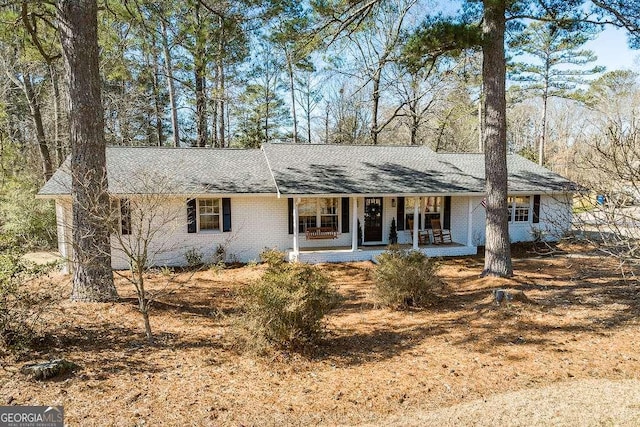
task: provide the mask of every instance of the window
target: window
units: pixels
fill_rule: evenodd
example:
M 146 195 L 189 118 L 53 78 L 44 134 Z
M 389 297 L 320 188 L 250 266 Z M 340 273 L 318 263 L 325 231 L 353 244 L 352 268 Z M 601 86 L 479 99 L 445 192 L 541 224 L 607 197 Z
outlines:
M 411 198 L 407 197 L 405 200 L 405 224 L 406 224 L 405 228 L 410 231 L 413 230 L 414 218 L 414 209 L 415 203 L 419 200 L 416 198 Z M 420 223 L 419 226 L 420 228 Z
M 340 199 L 336 198 L 311 198 L 301 200 L 298 205 L 298 211 L 299 221 L 298 228 L 300 233 L 304 233 L 308 228 L 319 227 L 329 227 L 337 231 L 339 228 L 339 211 Z
M 531 196 L 512 196 L 508 198 L 509 222 L 528 222 L 530 217 L 531 203 L 530 204 Z
M 316 199 L 302 199 L 298 205 L 299 225 L 299 232 L 304 233 L 307 228 L 312 228 L 317 226 L 317 203 Z
M 120 200 L 120 229 L 122 235 L 131 235 L 131 208 L 129 199 L 124 198 Z
M 319 202 L 320 220 L 321 227 L 330 227 L 335 230 L 339 229 L 338 228 L 338 204 L 339 202 L 337 198 L 328 198 L 323 199 L 319 199 L 318 202 Z
M 216 230 L 220 230 L 220 199 L 198 199 L 198 225 L 200 231 Z
M 431 220 L 436 219 L 441 219 L 442 207 L 442 197 L 431 196 L 425 198 L 424 201 L 425 206 L 424 210 L 425 214 L 425 229 L 431 229 Z
M 422 203 L 424 215 L 424 228 L 422 222 L 422 215 L 419 213 L 418 224 L 420 229 L 431 229 L 431 219 L 440 219 L 443 208 L 442 197 L 436 196 L 431 196 L 422 198 Z M 420 199 L 416 198 L 405 198 L 405 206 L 406 230 L 413 230 L 413 225 L 414 207 L 416 202 L 419 202 Z

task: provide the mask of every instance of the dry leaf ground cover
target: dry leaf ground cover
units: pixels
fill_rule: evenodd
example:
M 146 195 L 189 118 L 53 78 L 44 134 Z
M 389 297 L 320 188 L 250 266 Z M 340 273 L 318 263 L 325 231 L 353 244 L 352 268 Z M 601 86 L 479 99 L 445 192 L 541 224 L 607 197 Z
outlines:
M 69 425 L 408 425 L 638 425 L 640 421 L 640 364 L 638 324 L 639 302 L 634 283 L 623 279 L 613 260 L 568 254 L 550 257 L 516 258 L 513 279 L 478 278 L 483 265 L 480 256 L 444 261 L 440 272 L 450 294 L 432 307 L 400 313 L 376 307 L 371 297 L 373 263 L 328 264 L 320 266 L 334 281 L 346 301 L 327 318 L 328 335 L 312 357 L 278 352 L 266 358 L 237 351 L 231 325 L 238 310 L 234 291 L 260 275 L 263 266 L 247 266 L 225 270 L 197 272 L 181 289 L 155 306 L 151 320 L 158 339 L 154 346 L 145 345 L 140 315 L 136 311 L 132 290 L 119 281 L 119 291 L 125 302 L 110 304 L 76 304 L 60 297 L 50 314 L 41 353 L 0 358 L 0 404 L 63 404 Z M 31 382 L 17 371 L 27 360 L 46 359 L 62 356 L 82 366 L 76 374 L 51 381 Z M 513 302 L 510 307 L 496 307 L 490 291 L 498 286 L 525 291 L 532 303 Z M 69 295 L 69 277 L 56 275 L 41 284 L 62 295 Z M 150 279 L 159 285 L 166 279 L 158 273 Z

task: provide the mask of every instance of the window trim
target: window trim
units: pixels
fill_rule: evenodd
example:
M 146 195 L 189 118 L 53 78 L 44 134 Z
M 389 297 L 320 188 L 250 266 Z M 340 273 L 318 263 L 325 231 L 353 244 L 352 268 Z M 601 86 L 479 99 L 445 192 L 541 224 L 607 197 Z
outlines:
M 507 206 L 509 214 L 509 224 L 528 224 L 532 223 L 533 207 L 533 195 L 509 195 L 507 199 Z M 527 216 L 527 220 L 516 220 L 516 209 L 525 209 L 524 203 L 518 208 L 516 199 L 520 197 L 528 199 L 528 203 L 526 207 Z
M 431 230 L 431 219 L 438 219 L 443 222 L 445 215 L 445 196 L 424 196 L 419 198 L 420 200 L 418 224 L 420 230 Z M 419 197 L 404 197 L 404 211 L 405 231 L 413 232 L 413 229 L 409 225 L 409 216 L 413 216 L 414 211 L 414 207 L 409 205 L 413 204 L 408 201 L 412 199 L 414 200 Z M 434 204 L 441 210 L 432 212 L 426 212 L 426 208 L 427 206 L 424 199 L 428 197 L 433 197 L 440 200 L 439 201 Z
M 302 204 L 302 200 L 309 202 L 313 201 L 315 204 L 315 227 L 320 227 L 322 223 L 322 218 L 323 216 L 327 217 L 331 216 L 336 218 L 336 223 L 335 230 L 338 234 L 342 234 L 342 205 L 340 197 L 316 197 L 312 198 L 302 198 L 300 204 Z M 331 199 L 335 200 L 336 206 L 336 214 L 321 214 L 320 199 Z M 301 209 L 298 209 L 298 225 L 297 223 L 299 233 L 305 233 L 305 229 L 301 228 L 300 220 L 304 216 L 299 214 Z M 304 215 L 306 218 L 311 215 Z
M 221 233 L 223 228 L 222 221 L 223 217 L 222 212 L 222 198 L 196 198 L 196 225 L 197 223 L 196 232 L 199 233 L 208 234 L 217 233 Z M 218 228 L 206 229 L 201 229 L 201 207 L 200 202 L 205 201 L 218 201 L 218 213 L 205 214 L 213 217 L 218 216 Z

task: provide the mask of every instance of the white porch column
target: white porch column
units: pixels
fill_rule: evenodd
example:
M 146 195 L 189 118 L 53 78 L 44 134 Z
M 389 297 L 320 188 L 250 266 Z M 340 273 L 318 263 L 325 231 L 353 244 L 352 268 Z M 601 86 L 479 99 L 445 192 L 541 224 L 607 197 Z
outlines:
M 352 225 L 351 229 L 352 239 L 352 252 L 357 251 L 358 247 L 358 218 L 357 201 L 357 197 L 351 197 L 352 207 Z
M 468 201 L 468 220 L 467 241 L 467 246 L 472 246 L 472 242 L 473 238 L 472 234 L 473 230 L 473 203 L 472 198 L 473 197 L 469 196 Z
M 414 205 L 413 222 L 413 249 L 417 251 L 419 247 L 418 242 L 419 244 L 418 237 L 418 227 L 419 223 L 418 216 L 419 218 L 421 199 L 416 197 Z
M 298 209 L 299 199 L 294 197 L 293 204 L 293 250 L 294 258 L 297 262 L 299 253 L 299 213 Z

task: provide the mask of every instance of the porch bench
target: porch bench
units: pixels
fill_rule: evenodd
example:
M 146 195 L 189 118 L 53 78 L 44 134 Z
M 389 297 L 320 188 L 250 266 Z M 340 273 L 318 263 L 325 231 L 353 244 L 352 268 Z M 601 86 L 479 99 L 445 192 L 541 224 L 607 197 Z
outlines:
M 337 230 L 332 227 L 311 227 L 307 228 L 305 232 L 307 240 L 324 239 L 336 239 L 338 236 Z

